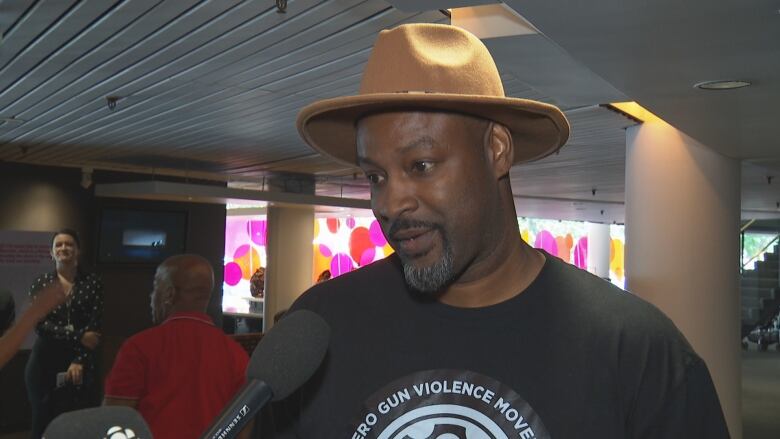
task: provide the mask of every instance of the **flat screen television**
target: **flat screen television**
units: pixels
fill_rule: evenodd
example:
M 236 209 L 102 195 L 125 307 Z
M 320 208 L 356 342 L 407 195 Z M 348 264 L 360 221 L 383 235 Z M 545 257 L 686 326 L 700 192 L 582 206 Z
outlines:
M 114 208 L 106 208 L 102 211 L 100 221 L 98 263 L 144 263 L 157 264 L 169 256 L 184 253 L 186 247 L 187 225 L 187 213 L 179 211 L 161 211 Z

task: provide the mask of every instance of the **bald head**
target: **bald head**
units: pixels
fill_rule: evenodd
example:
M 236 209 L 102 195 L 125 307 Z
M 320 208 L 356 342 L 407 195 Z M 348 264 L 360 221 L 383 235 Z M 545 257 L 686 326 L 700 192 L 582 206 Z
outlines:
M 214 286 L 214 274 L 210 263 L 204 258 L 198 255 L 190 254 L 171 256 L 158 266 L 155 276 L 152 298 L 152 305 L 153 317 L 156 323 L 160 323 L 171 314 L 177 312 L 205 312 Z

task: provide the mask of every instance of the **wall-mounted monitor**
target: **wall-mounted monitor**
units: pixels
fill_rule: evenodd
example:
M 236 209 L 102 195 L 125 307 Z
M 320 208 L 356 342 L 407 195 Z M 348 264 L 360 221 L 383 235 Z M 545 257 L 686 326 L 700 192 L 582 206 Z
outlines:
M 114 208 L 104 208 L 101 214 L 100 222 L 98 262 L 103 263 L 158 263 L 170 256 L 184 253 L 186 248 L 187 224 L 187 212 L 179 211 L 161 211 Z

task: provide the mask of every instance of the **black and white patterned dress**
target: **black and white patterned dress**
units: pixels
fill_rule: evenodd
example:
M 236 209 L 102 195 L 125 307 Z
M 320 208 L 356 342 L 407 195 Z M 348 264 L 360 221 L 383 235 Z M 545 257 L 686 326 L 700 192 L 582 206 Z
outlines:
M 68 300 L 51 311 L 36 327 L 37 336 L 26 370 L 25 376 L 29 398 L 33 409 L 32 437 L 39 437 L 49 422 L 61 412 L 77 409 L 89 404 L 96 386 L 95 353 L 81 344 L 82 335 L 88 331 L 101 331 L 103 308 L 103 283 L 97 274 L 79 271 L 75 279 L 72 292 Z M 56 374 L 67 370 L 71 363 L 81 364 L 83 368 L 83 385 L 56 389 Z M 57 279 L 56 270 L 39 276 L 31 285 L 30 295 L 33 299 L 40 290 Z

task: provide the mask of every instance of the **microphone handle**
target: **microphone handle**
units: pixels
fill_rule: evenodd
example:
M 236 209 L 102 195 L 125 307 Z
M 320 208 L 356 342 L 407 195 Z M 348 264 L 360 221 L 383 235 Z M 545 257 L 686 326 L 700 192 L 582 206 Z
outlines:
M 269 385 L 263 381 L 251 379 L 223 410 L 217 419 L 213 422 L 211 426 L 201 437 L 201 439 L 232 439 L 236 437 L 244 427 L 266 403 L 272 399 L 273 393 Z

